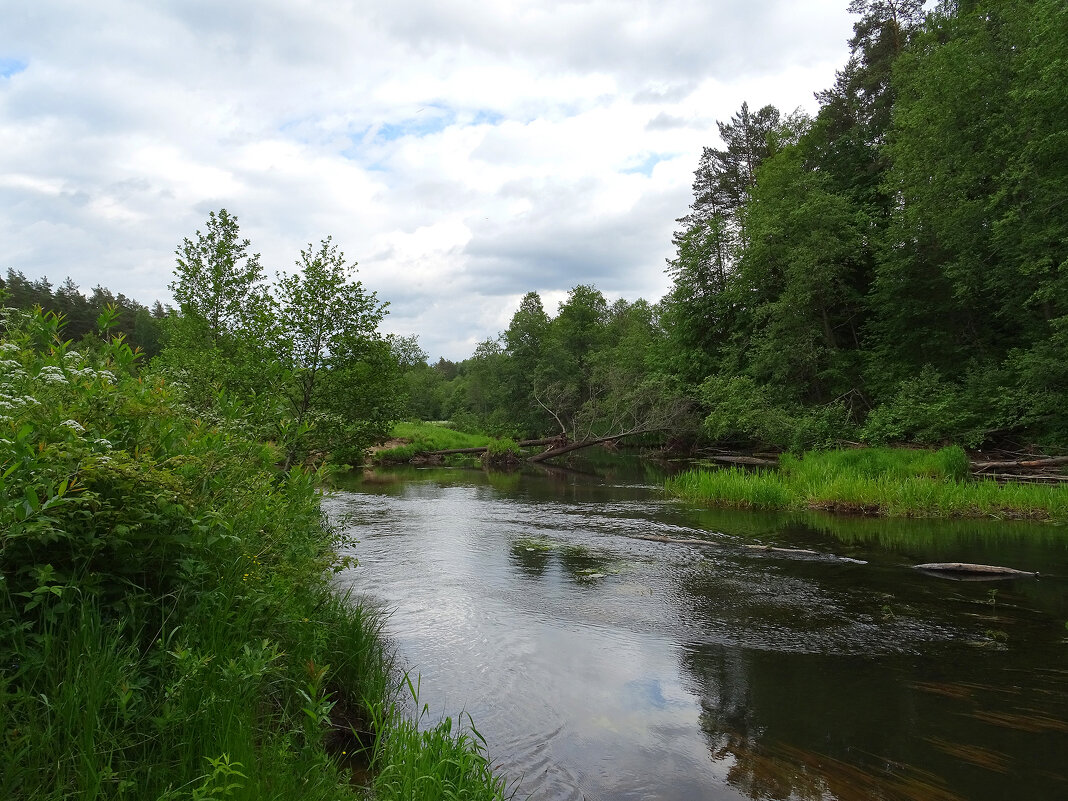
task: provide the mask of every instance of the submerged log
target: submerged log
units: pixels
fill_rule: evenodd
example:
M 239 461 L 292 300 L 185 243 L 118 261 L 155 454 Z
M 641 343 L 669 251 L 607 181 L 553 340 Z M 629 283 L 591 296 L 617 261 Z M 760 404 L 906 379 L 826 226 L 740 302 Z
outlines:
M 718 462 L 757 466 L 768 466 L 775 467 L 779 464 L 777 459 L 772 459 L 750 456 L 712 455 L 712 456 L 703 457 L 709 460 Z
M 952 563 L 929 563 L 914 565 L 915 569 L 934 572 L 939 572 L 989 576 L 993 577 L 1000 576 L 1036 577 L 1039 573 L 1019 570 L 1001 566 L 950 562 Z
M 706 540 L 690 538 L 675 538 L 651 534 L 632 534 L 632 538 L 650 541 L 675 544 L 720 547 L 726 546 L 735 547 L 759 551 L 809 556 L 829 556 L 836 559 L 843 558 L 808 549 L 786 548 L 774 546 L 733 542 L 723 543 Z

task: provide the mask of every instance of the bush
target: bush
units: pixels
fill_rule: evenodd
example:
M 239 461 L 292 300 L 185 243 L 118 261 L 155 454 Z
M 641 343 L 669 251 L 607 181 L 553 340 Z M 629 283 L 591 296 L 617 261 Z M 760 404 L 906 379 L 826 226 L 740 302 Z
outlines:
M 251 439 L 241 402 L 216 403 L 214 424 L 197 418 L 164 379 L 138 370 L 140 358 L 120 337 L 109 337 L 106 318 L 99 343 L 74 350 L 61 336 L 62 320 L 54 315 L 0 310 L 0 629 L 0 798 L 68 799 L 228 799 L 295 798 L 323 801 L 358 797 L 342 764 L 356 750 L 374 748 L 353 733 L 367 730 L 392 698 L 390 666 L 381 642 L 379 615 L 334 594 L 330 571 L 348 562 L 336 553 L 345 543 L 324 523 L 319 504 L 320 474 L 278 470 L 279 450 Z M 460 795 L 497 785 L 475 742 L 459 738 L 448 753 L 421 755 L 422 766 L 468 753 L 478 768 L 455 779 Z M 399 717 L 387 723 L 404 731 Z
M 892 398 L 887 402 L 875 408 L 869 415 L 861 431 L 861 439 L 874 445 L 910 442 L 929 445 L 950 441 L 956 441 L 969 446 L 979 445 L 986 437 L 986 427 L 982 418 L 971 409 L 972 395 L 963 391 L 958 385 L 943 380 L 934 368 L 926 365 L 917 376 L 901 382 Z

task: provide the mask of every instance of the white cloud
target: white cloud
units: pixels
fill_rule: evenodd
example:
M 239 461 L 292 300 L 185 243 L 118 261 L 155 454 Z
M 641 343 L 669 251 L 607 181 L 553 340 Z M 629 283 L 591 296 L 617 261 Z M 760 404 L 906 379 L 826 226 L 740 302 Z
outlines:
M 812 92 L 828 87 L 845 56 L 850 24 L 843 0 L 797 3 L 790 0 L 588 0 L 584 2 L 438 0 L 385 3 L 263 0 L 170 0 L 166 2 L 41 0 L 6 9 L 0 48 L 0 265 L 57 281 L 70 274 L 85 290 L 98 283 L 142 300 L 167 299 L 175 247 L 220 206 L 235 213 L 269 271 L 290 269 L 302 247 L 329 234 L 359 266 L 362 282 L 392 304 L 388 330 L 416 334 L 433 357 L 465 358 L 476 343 L 504 328 L 524 291 L 541 291 L 550 312 L 576 283 L 596 283 L 608 296 L 657 299 L 667 286 L 663 271 L 675 218 L 687 210 L 691 176 L 701 145 L 715 144 L 715 119 L 728 119 L 741 103 L 813 107 Z

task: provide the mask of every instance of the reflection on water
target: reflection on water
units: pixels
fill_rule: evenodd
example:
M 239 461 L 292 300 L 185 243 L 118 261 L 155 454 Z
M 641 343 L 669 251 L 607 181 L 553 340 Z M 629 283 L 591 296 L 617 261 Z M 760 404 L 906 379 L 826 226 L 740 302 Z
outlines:
M 836 518 L 812 515 L 770 515 L 699 509 L 663 498 L 654 467 L 632 472 L 618 460 L 607 475 L 556 470 L 504 475 L 457 469 L 397 471 L 331 496 L 323 506 L 361 541 L 353 551 L 362 564 L 343 577 L 359 593 L 393 610 L 387 629 L 403 660 L 422 674 L 423 700 L 449 715 L 468 710 L 489 742 L 491 758 L 519 785 L 519 796 L 540 799 L 943 799 L 1068 798 L 1068 532 L 1053 527 Z M 1041 571 L 1041 579 L 975 583 L 943 581 L 911 569 L 926 561 L 975 561 Z M 827 554 L 810 559 L 737 547 L 755 542 Z M 673 544 L 639 539 L 649 534 L 705 544 Z M 829 558 L 831 554 L 865 561 L 859 564 Z

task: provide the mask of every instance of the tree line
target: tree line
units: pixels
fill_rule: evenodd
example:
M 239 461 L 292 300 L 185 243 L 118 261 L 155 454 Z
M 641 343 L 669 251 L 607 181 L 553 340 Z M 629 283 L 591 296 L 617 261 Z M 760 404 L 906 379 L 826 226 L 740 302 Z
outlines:
M 301 252 L 295 272 L 267 282 L 260 260 L 225 209 L 210 215 L 206 228 L 179 246 L 173 291 L 177 308 L 147 307 L 98 287 L 86 299 L 69 279 L 57 288 L 10 270 L 2 284 L 11 306 L 41 305 L 64 313 L 69 337 L 90 332 L 103 308 L 117 309 L 117 328 L 181 386 L 188 404 L 208 416 L 222 404 L 241 402 L 250 430 L 286 445 L 286 464 L 331 450 L 351 462 L 398 417 L 452 421 L 461 428 L 519 439 L 557 433 L 576 441 L 631 432 L 674 441 L 804 449 L 848 441 L 979 444 L 1012 441 L 1068 444 L 1068 8 L 1059 0 L 946 0 L 928 12 L 920 0 L 852 0 L 855 23 L 848 59 L 813 115 L 745 104 L 728 121 L 717 123 L 720 144 L 703 148 L 694 173 L 692 204 L 679 220 L 668 265 L 672 288 L 661 301 L 609 302 L 594 285 L 576 285 L 552 315 L 534 291 L 524 296 L 506 331 L 479 344 L 468 359 L 430 364 L 416 337 L 382 336 L 378 330 L 387 306 L 352 277 L 352 267 L 330 238 Z
M 457 365 L 424 366 L 408 376 L 423 410 L 524 436 L 554 428 L 607 428 L 646 405 L 672 412 L 644 419 L 692 440 L 802 448 L 851 441 L 980 444 L 1014 439 L 1064 445 L 1068 440 L 1068 28 L 1068 6 L 1058 0 L 947 0 L 928 12 L 920 0 L 854 0 L 849 7 L 857 16 L 848 59 L 813 116 L 745 105 L 718 129 L 722 145 L 703 149 L 693 179 L 693 200 L 674 237 L 675 255 L 667 265 L 673 287 L 659 303 L 608 303 L 593 286 L 577 286 L 551 319 L 534 293 L 526 295 L 508 330 Z

